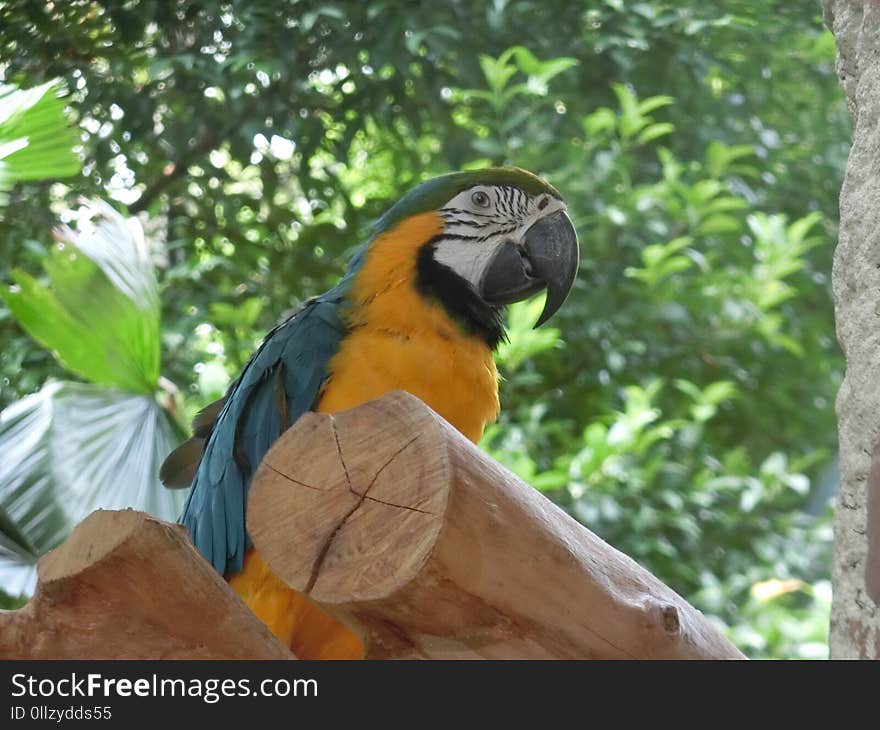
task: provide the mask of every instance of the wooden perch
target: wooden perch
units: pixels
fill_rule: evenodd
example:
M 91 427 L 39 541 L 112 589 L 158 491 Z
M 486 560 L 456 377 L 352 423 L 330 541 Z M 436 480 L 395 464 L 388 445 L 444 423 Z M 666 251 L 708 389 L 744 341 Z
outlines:
M 614 549 L 475 447 L 418 399 L 400 391 L 336 415 L 307 413 L 273 445 L 255 476 L 248 507 L 248 529 L 260 554 L 278 576 L 350 626 L 364 641 L 367 658 L 608 658 L 623 659 L 744 658 L 702 614 L 632 560 Z
M 624 555 L 615 550 L 480 451 L 418 399 L 398 391 L 349 411 L 333 415 L 307 414 L 273 446 L 256 474 L 249 503 L 248 528 L 262 557 L 279 577 L 348 625 L 363 641 L 367 658 L 743 658 L 697 610 Z M 117 658 L 293 658 L 191 545 L 183 529 L 130 510 L 95 512 L 79 525 L 65 543 L 39 561 L 37 594 L 22 610 L 0 613 L 0 658 L 54 659 Z
M 77 527 L 65 543 L 42 558 L 38 565 L 39 587 L 30 602 L 20 610 L 0 612 L 0 659 L 290 659 L 295 657 L 257 619 L 194 548 L 181 527 L 158 521 L 139 511 L 95 511 Z

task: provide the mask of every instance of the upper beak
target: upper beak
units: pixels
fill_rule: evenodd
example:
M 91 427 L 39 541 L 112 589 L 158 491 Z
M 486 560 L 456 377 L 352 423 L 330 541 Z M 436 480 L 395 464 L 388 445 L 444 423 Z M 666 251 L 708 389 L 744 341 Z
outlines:
M 560 308 L 569 294 L 578 271 L 579 255 L 577 235 L 572 223 L 565 211 L 557 211 L 533 224 L 526 232 L 522 246 L 508 242 L 501 246 L 487 266 L 480 282 L 480 295 L 487 303 L 503 305 L 527 299 L 546 287 L 547 297 L 543 311 L 534 327 L 542 325 Z

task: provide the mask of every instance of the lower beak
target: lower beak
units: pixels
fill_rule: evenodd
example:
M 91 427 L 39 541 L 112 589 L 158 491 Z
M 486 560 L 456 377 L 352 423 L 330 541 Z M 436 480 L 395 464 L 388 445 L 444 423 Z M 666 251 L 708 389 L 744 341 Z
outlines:
M 537 221 L 526 231 L 523 244 L 506 243 L 501 246 L 489 263 L 480 281 L 480 296 L 489 304 L 504 305 L 529 298 L 544 289 L 548 290 L 544 309 L 535 326 L 541 326 L 562 306 L 570 291 L 577 274 L 579 261 L 579 252 L 576 232 L 570 219 L 564 211 L 559 211 Z

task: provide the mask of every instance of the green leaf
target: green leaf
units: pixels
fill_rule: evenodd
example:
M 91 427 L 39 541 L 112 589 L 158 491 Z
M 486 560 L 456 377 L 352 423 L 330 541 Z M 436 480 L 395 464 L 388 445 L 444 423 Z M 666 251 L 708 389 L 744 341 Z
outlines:
M 568 69 L 578 65 L 578 60 L 571 57 L 558 57 L 545 61 L 538 59 L 529 49 L 522 46 L 515 46 L 507 51 L 512 51 L 518 67 L 525 74 L 540 80 L 545 83 L 557 75 Z
M 539 75 L 544 65 L 529 49 L 523 46 L 516 46 L 508 50 L 513 51 L 517 64 L 522 72 L 528 75 Z
M 160 373 L 159 302 L 155 276 L 138 224 L 131 226 L 107 204 L 99 203 L 92 208 L 98 217 L 93 230 L 80 233 L 65 228 L 57 233 L 62 245 L 53 250 L 44 263 L 49 279 L 49 285 L 43 284 L 19 269 L 13 272 L 15 287 L 1 294 L 14 315 L 29 334 L 53 352 L 66 367 L 92 383 L 113 387 L 123 391 L 150 395 L 155 391 Z
M 709 213 L 739 210 L 745 209 L 749 207 L 747 201 L 741 198 L 737 198 L 729 196 L 724 196 L 710 201 L 707 205 L 703 206 L 702 211 L 705 213 Z
M 701 180 L 692 186 L 690 198 L 699 203 L 706 203 L 714 198 L 722 192 L 723 186 L 720 181 L 711 179 Z
M 531 485 L 536 489 L 543 492 L 552 491 L 564 488 L 568 483 L 568 477 L 566 473 L 555 471 L 548 471 L 537 475 L 531 479 Z
M 618 83 L 611 86 L 618 99 L 620 106 L 620 117 L 618 125 L 623 139 L 627 139 L 634 135 L 646 124 L 647 120 L 638 110 L 638 101 L 636 95 L 628 88 L 624 85 Z
M 741 225 L 737 219 L 725 214 L 714 214 L 704 219 L 697 227 L 697 231 L 704 235 L 714 235 L 735 232 L 741 230 Z
M 617 122 L 617 117 L 611 109 L 606 107 L 601 107 L 583 119 L 582 125 L 586 133 L 591 136 L 601 133 L 601 132 L 615 129 Z
M 546 82 L 565 71 L 578 65 L 579 61 L 577 59 L 569 57 L 560 57 L 543 62 L 540 70 L 534 75 Z
M 700 401 L 703 396 L 703 391 L 695 384 L 690 381 L 683 379 L 677 379 L 673 381 L 675 386 L 682 392 L 690 396 L 693 401 Z
M 408 51 L 414 55 L 418 54 L 422 43 L 427 34 L 424 32 L 412 32 L 404 36 L 404 41 Z
M 731 381 L 717 381 L 708 385 L 703 391 L 702 397 L 707 402 L 717 404 L 734 397 L 737 393 L 737 388 L 735 383 Z
M 671 134 L 675 129 L 674 125 L 667 123 L 654 123 L 656 124 L 651 124 L 641 131 L 637 138 L 637 142 L 641 145 L 665 135 Z
M 794 244 L 799 244 L 803 242 L 808 232 L 812 228 L 823 219 L 822 213 L 818 211 L 814 211 L 795 221 L 789 225 L 787 232 L 789 241 Z
M 706 168 L 708 173 L 713 177 L 721 177 L 729 172 L 732 164 L 734 162 L 745 157 L 750 157 L 755 154 L 753 146 L 747 145 L 739 145 L 729 146 L 717 141 L 713 141 L 707 146 L 705 154 Z
M 497 60 L 482 53 L 479 57 L 479 62 L 485 78 L 491 90 L 496 93 L 501 91 L 506 86 L 510 79 L 516 72 L 516 67 L 508 64 L 506 60 L 502 57 Z
M 211 319 L 216 324 L 234 327 L 247 328 L 253 327 L 262 310 L 262 301 L 260 297 L 249 297 L 234 305 L 223 302 L 211 302 L 210 307 Z
M 63 101 L 59 98 L 62 88 L 58 81 L 51 81 L 31 89 L 23 90 L 11 85 L 0 85 L 0 206 L 5 199 L 3 193 L 11 188 L 16 182 L 68 177 L 78 174 L 81 168 L 80 159 L 72 150 L 78 143 L 76 128 L 65 118 Z
M 158 480 L 159 465 L 178 441 L 171 422 L 153 397 L 127 394 L 86 384 L 51 382 L 36 393 L 17 402 L 0 413 L 0 541 L 0 585 L 10 594 L 28 593 L 34 588 L 36 560 L 63 541 L 73 527 L 95 509 L 135 508 L 167 520 L 176 519 L 186 493 L 164 489 Z
M 672 96 L 658 95 L 642 100 L 638 105 L 639 114 L 646 115 L 659 108 L 673 104 L 675 100 Z

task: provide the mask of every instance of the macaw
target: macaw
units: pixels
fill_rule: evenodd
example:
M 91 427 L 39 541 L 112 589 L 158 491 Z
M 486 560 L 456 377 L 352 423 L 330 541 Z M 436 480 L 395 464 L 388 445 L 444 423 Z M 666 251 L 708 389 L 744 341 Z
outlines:
M 181 519 L 198 551 L 219 571 L 254 613 L 300 658 L 355 658 L 363 651 L 356 636 L 274 576 L 253 548 L 246 531 L 245 514 L 250 479 L 272 443 L 306 411 L 333 412 L 348 409 L 400 388 L 418 397 L 474 443 L 499 413 L 498 376 L 492 353 L 504 337 L 502 307 L 546 290 L 546 303 L 536 328 L 560 308 L 573 284 L 579 263 L 577 236 L 559 192 L 540 178 L 519 168 L 494 168 L 446 174 L 415 187 L 377 221 L 372 237 L 355 253 L 338 285 L 311 300 L 270 332 L 223 398 L 200 413 L 194 421 L 194 437 L 170 454 L 159 474 L 167 486 L 191 486 Z

